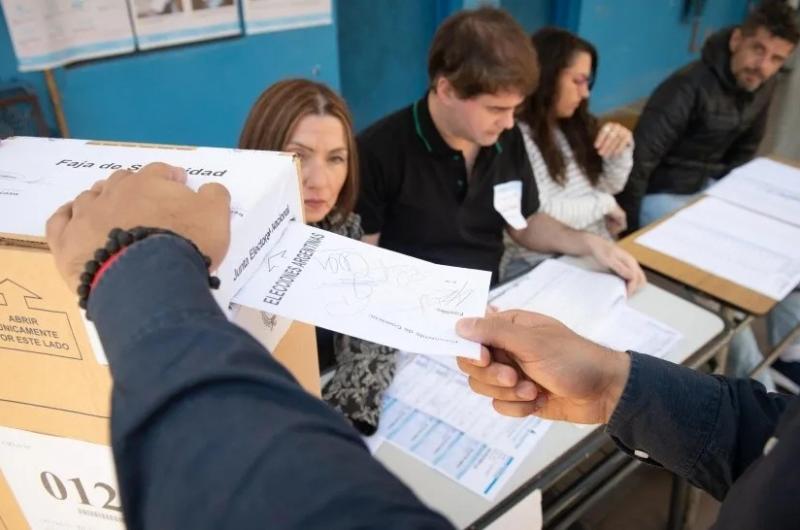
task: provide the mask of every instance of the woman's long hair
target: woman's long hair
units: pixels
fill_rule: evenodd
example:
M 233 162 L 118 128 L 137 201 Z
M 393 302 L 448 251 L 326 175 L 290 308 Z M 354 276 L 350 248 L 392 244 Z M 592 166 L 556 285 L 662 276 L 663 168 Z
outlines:
M 284 151 L 299 122 L 305 117 L 311 115 L 332 116 L 338 119 L 344 128 L 348 153 L 348 169 L 346 179 L 336 201 L 335 210 L 343 221 L 353 209 L 358 196 L 358 161 L 357 150 L 350 113 L 344 100 L 324 84 L 304 79 L 290 79 L 274 83 L 261 94 L 251 110 L 241 133 L 238 146 L 245 149 Z
M 589 113 L 587 100 L 582 101 L 572 117 L 560 119 L 555 114 L 555 105 L 558 94 L 559 79 L 563 70 L 571 65 L 577 52 L 587 52 L 591 57 L 592 64 L 590 84 L 591 88 L 597 70 L 598 60 L 596 49 L 592 44 L 568 31 L 558 28 L 549 27 L 539 30 L 531 36 L 540 62 L 540 80 L 538 89 L 525 100 L 519 113 L 519 119 L 530 127 L 533 140 L 539 149 L 551 176 L 557 183 L 562 184 L 566 181 L 566 166 L 564 157 L 555 140 L 556 128 L 560 128 L 572 150 L 577 163 L 587 176 L 592 186 L 596 185 L 602 172 L 602 160 L 593 146 L 599 128 L 597 119 Z

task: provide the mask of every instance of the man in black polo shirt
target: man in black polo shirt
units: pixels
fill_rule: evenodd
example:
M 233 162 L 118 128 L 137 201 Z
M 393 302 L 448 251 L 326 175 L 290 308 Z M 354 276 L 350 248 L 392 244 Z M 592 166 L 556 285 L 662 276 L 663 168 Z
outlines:
M 496 282 L 503 250 L 502 231 L 506 227 L 514 240 L 532 250 L 592 256 L 627 280 L 630 292 L 645 282 L 644 275 L 634 258 L 613 243 L 591 234 L 570 229 L 539 210 L 538 192 L 519 128 L 514 126 L 514 110 L 536 88 L 539 67 L 532 44 L 520 26 L 503 10 L 485 7 L 472 11 L 461 11 L 445 21 L 437 31 L 429 55 L 430 88 L 427 95 L 409 107 L 384 118 L 363 132 L 358 138 L 362 184 L 357 210 L 362 218 L 365 240 L 389 249 L 437 263 L 489 270 Z

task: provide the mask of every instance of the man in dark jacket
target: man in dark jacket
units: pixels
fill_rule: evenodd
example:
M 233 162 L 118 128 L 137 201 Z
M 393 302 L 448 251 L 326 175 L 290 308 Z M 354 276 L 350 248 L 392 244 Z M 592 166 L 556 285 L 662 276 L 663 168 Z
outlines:
M 709 38 L 702 51 L 702 58 L 675 72 L 654 91 L 639 120 L 634 133 L 635 140 L 634 165 L 627 185 L 620 197 L 620 204 L 628 215 L 628 226 L 633 229 L 646 225 L 684 205 L 711 182 L 724 176 L 732 169 L 752 159 L 764 134 L 770 100 L 774 91 L 775 75 L 786 61 L 800 38 L 800 33 L 791 8 L 779 2 L 766 2 L 751 14 L 740 27 L 722 30 Z
M 751 14 L 740 27 L 723 30 L 711 36 L 704 46 L 701 59 L 686 66 L 672 75 L 657 88 L 649 100 L 635 129 L 634 166 L 625 189 L 618 199 L 628 218 L 630 230 L 647 225 L 680 208 L 695 198 L 716 179 L 724 177 L 729 171 L 753 158 L 764 134 L 770 102 L 776 83 L 776 74 L 793 51 L 800 37 L 793 10 L 781 2 L 766 2 Z M 747 328 L 735 335 L 731 343 L 727 374 L 744 378 L 764 359 L 752 331 Z M 800 320 L 800 292 L 790 293 L 768 317 L 770 342 L 777 344 Z M 762 372 L 757 378 L 770 389 L 775 389 L 770 373 Z M 785 373 L 800 372 L 800 364 L 779 362 Z M 789 349 L 800 349 L 799 344 Z

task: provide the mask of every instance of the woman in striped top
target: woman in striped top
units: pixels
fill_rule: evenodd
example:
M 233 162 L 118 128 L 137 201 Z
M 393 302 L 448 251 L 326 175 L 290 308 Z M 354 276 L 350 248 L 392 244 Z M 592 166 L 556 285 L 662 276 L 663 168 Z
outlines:
M 620 124 L 607 123 L 601 127 L 588 110 L 588 98 L 597 68 L 597 52 L 593 45 L 569 32 L 558 28 L 545 28 L 533 34 L 532 39 L 540 60 L 541 75 L 539 88 L 523 105 L 518 119 L 539 191 L 540 210 L 572 228 L 589 231 L 611 239 L 626 228 L 626 215 L 612 196 L 623 189 L 632 166 L 633 141 L 631 132 Z M 512 277 L 530 268 L 545 257 L 520 247 L 507 237 L 506 251 L 501 264 L 501 278 Z

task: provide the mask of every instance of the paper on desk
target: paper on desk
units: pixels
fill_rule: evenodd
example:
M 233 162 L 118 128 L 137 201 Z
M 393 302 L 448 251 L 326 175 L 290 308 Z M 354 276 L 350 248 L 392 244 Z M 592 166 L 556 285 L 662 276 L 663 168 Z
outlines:
M 800 228 L 730 204 L 713 197 L 707 197 L 682 210 L 653 229 L 636 239 L 637 243 L 682 261 L 777 300 L 784 298 L 800 281 Z
M 469 388 L 464 374 L 435 358 L 419 355 L 399 354 L 395 377 L 385 396 L 378 434 L 388 442 L 484 497 L 493 499 L 524 459 L 544 436 L 551 423 L 532 416 L 524 418 L 511 418 L 502 416 L 493 409 L 490 399 L 475 393 Z
M 622 279 L 611 274 L 585 270 L 558 260 L 548 259 L 501 291 L 501 295 L 491 298 L 491 304 L 501 310 L 516 309 L 538 312 L 559 320 L 577 333 L 593 341 L 608 347 L 620 350 L 633 350 L 660 357 L 666 355 L 683 336 L 676 330 L 630 307 L 627 302 L 625 285 Z
M 236 303 L 267 311 L 345 334 L 415 353 L 450 355 L 479 358 L 480 346 L 455 335 L 455 324 L 459 318 L 485 315 L 490 279 L 489 272 L 433 264 L 299 223 L 293 222 L 272 250 L 256 275 L 233 299 Z
M 787 222 L 800 227 L 800 169 L 765 158 L 758 158 L 735 169 L 718 183 L 708 189 L 705 193 L 750 210 Z
M 522 198 L 522 180 L 515 180 L 495 185 L 493 202 L 495 210 L 499 213 L 510 226 L 517 230 L 521 230 L 527 228 L 527 221 L 523 215 L 521 210 Z
M 45 435 L 0 426 L 0 469 L 31 528 L 88 529 L 125 529 L 111 448 L 107 446 Z
M 600 344 L 618 351 L 633 351 L 663 358 L 671 351 L 682 338 L 682 334 L 668 325 L 645 314 L 631 307 L 625 303 L 620 303 L 613 308 L 612 312 L 595 327 L 591 334 L 590 339 Z

